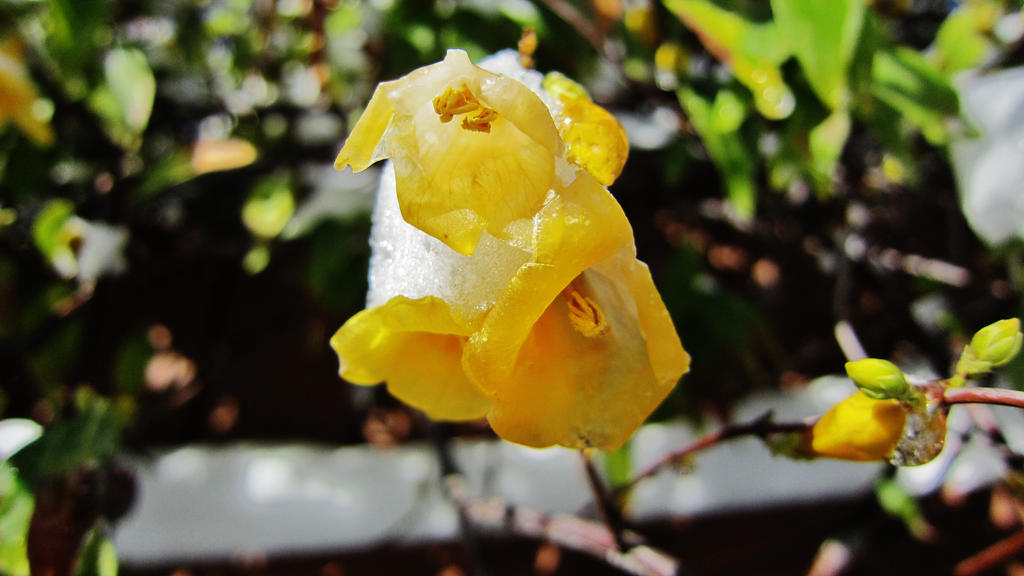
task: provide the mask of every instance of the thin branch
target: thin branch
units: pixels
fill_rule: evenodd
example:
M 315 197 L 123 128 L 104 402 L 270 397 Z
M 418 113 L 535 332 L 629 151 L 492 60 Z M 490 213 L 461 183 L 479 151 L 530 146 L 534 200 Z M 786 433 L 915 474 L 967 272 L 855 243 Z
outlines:
M 609 531 L 613 536 L 616 549 L 620 552 L 630 549 L 623 536 L 624 530 L 624 521 L 617 506 L 604 487 L 595 467 L 590 453 L 586 451 L 580 451 L 588 483 L 594 498 L 594 502 L 601 518 Z
M 975 576 L 988 571 L 1007 562 L 1024 550 L 1024 531 L 1020 531 L 994 544 L 957 564 L 953 572 L 954 576 Z
M 756 436 L 763 439 L 772 434 L 795 432 L 800 432 L 809 428 L 813 422 L 777 423 L 771 421 L 772 413 L 769 411 L 749 422 L 745 423 L 726 426 L 713 433 L 699 439 L 685 447 L 667 454 L 647 468 L 637 474 L 626 484 L 616 491 L 615 496 L 618 497 L 626 493 L 641 481 L 655 474 L 664 468 L 671 466 L 699 452 L 712 447 L 724 441 L 745 436 Z
M 625 553 L 617 549 L 616 539 L 606 525 L 565 514 L 551 514 L 513 506 L 500 499 L 475 500 L 467 494 L 461 475 L 453 474 L 444 479 L 448 492 L 462 513 L 480 529 L 503 533 L 511 532 L 525 537 L 542 539 L 567 549 L 586 554 L 601 560 L 633 576 L 672 576 L 680 573 L 680 561 L 666 553 L 646 545 L 642 537 L 632 531 L 624 531 L 621 536 L 629 547 Z
M 466 567 L 468 572 L 475 576 L 483 576 L 487 575 L 481 556 L 478 535 L 472 519 L 468 517 L 466 508 L 457 504 L 456 509 L 458 520 L 459 534 L 463 550 L 466 556 Z M 449 445 L 441 424 L 431 421 L 430 426 L 430 436 L 437 456 L 442 485 L 446 485 L 446 479 L 460 477 L 451 453 Z M 453 495 L 453 501 L 458 502 Z
M 1012 406 L 1024 408 L 1024 392 L 1013 390 L 990 388 L 967 387 L 963 388 L 947 388 L 942 391 L 942 402 L 949 405 L 978 403 L 983 404 Z

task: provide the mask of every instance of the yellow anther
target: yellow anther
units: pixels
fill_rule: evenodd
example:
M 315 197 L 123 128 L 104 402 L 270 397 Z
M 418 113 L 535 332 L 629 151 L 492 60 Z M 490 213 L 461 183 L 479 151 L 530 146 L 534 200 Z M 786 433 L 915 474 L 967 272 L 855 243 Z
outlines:
M 491 124 L 498 116 L 497 111 L 484 107 L 477 112 L 470 114 L 466 114 L 462 120 L 461 127 L 467 130 L 489 133 L 491 128 Z
M 610 327 L 598 305 L 591 299 L 580 292 L 574 285 L 570 284 L 562 293 L 568 307 L 570 323 L 576 331 L 586 337 L 597 337 L 606 334 Z
M 433 106 L 434 110 L 439 116 L 442 123 L 449 122 L 455 115 L 468 113 L 480 109 L 482 106 L 467 86 L 463 85 L 457 88 L 450 86 L 446 88 L 444 92 L 433 99 Z

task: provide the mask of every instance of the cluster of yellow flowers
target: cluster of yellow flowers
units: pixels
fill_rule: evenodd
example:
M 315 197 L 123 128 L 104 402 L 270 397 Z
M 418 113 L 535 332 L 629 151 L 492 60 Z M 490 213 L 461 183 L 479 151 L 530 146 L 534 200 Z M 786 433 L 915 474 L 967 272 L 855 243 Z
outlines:
M 341 151 L 335 166 L 360 171 L 386 157 L 392 161 L 385 169 L 375 214 L 369 307 L 346 322 L 330 341 L 340 359 L 340 375 L 354 384 L 386 383 L 395 396 L 438 419 L 460 420 L 486 417 L 499 436 L 524 445 L 614 449 L 624 443 L 689 369 L 689 361 L 646 266 L 636 259 L 632 230 L 620 206 L 606 188 L 620 173 L 629 146 L 616 120 L 567 79 L 522 69 L 515 53 L 501 53 L 476 67 L 462 50 L 450 50 L 444 60 L 379 86 Z

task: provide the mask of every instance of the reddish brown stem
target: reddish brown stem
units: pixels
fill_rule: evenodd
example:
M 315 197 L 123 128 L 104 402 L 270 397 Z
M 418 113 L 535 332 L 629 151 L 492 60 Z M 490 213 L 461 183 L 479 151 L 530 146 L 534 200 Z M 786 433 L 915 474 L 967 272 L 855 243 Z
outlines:
M 499 499 L 480 500 L 471 498 L 466 491 L 461 477 L 454 474 L 447 477 L 445 483 L 449 493 L 456 504 L 479 529 L 491 531 L 509 531 L 522 536 L 542 539 L 562 547 L 595 557 L 633 576 L 671 576 L 679 573 L 679 561 L 666 553 L 645 545 L 642 538 L 634 532 L 622 532 L 621 537 L 629 546 L 628 551 L 617 550 L 616 539 L 606 525 L 563 514 L 550 514 L 519 507 L 514 507 Z
M 626 484 L 617 490 L 615 495 L 620 496 L 628 491 L 641 481 L 655 474 L 664 468 L 686 459 L 694 454 L 714 446 L 724 441 L 740 437 L 753 435 L 764 438 L 771 434 L 793 432 L 799 432 L 807 429 L 814 423 L 810 422 L 784 423 L 776 423 L 771 421 L 771 411 L 747 423 L 726 426 L 709 435 L 703 437 L 683 448 L 669 453 L 648 467 L 637 474 Z
M 1024 531 L 1020 531 L 1003 540 L 960 562 L 954 569 L 953 576 L 974 576 L 988 571 L 1007 562 L 1024 550 Z
M 975 403 L 1012 406 L 1024 408 L 1024 392 L 1003 389 L 966 387 L 967 388 L 946 388 L 942 394 L 942 400 L 946 405 Z
M 594 502 L 601 518 L 611 534 L 617 551 L 622 552 L 626 551 L 629 547 L 624 538 L 624 522 L 621 514 L 614 501 L 606 490 L 595 467 L 590 453 L 586 451 L 581 451 L 582 458 L 588 483 L 594 498 Z

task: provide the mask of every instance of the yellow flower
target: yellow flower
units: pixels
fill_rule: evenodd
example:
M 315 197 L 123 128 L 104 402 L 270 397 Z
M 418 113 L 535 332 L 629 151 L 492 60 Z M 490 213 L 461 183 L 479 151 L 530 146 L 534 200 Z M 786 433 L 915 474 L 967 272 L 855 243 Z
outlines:
M 808 439 L 809 451 L 814 455 L 856 461 L 886 460 L 890 458 L 902 438 L 908 410 L 898 401 L 890 399 L 876 400 L 858 391 L 834 406 L 820 418 L 811 431 Z
M 368 308 L 351 318 L 332 338 L 343 378 L 360 385 L 386 381 L 392 394 L 440 419 L 470 419 L 486 416 L 499 436 L 525 445 L 615 448 L 621 445 L 665 397 L 690 363 L 645 265 L 636 260 L 631 228 L 618 203 L 596 178 L 613 179 L 625 158 L 622 128 L 590 110 L 580 122 L 597 121 L 597 128 L 581 132 L 560 132 L 555 123 L 573 115 L 562 98 L 544 91 L 540 74 L 522 69 L 514 52 L 503 52 L 476 67 L 463 52 L 452 50 L 443 61 L 379 86 L 339 155 L 335 166 L 361 170 L 387 156 L 374 216 Z M 578 135 L 573 148 L 588 144 L 589 153 L 569 154 L 565 133 Z
M 37 118 L 33 109 L 38 97 L 36 90 L 30 79 L 24 63 L 21 47 L 12 41 L 0 42 L 0 129 L 9 121 L 14 123 L 23 133 L 38 144 L 47 145 L 52 143 L 54 136 L 51 125 Z

